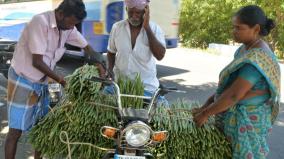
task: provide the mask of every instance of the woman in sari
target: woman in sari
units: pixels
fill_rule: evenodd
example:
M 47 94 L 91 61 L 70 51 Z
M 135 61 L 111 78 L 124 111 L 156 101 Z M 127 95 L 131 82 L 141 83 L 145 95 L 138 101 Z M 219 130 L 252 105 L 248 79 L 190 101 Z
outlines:
M 227 138 L 231 143 L 233 159 L 260 159 L 265 158 L 269 150 L 266 140 L 267 135 L 271 131 L 272 125 L 275 120 L 279 110 L 280 82 L 280 69 L 276 58 L 273 52 L 262 38 L 270 33 L 270 30 L 275 27 L 273 20 L 267 18 L 260 7 L 253 5 L 242 7 L 233 18 L 233 34 L 235 41 L 244 44 L 236 51 L 233 61 L 221 71 L 219 78 L 219 83 L 215 94 L 211 96 L 201 108 L 194 110 L 194 120 L 199 127 L 207 122 L 209 116 L 215 115 L 217 125 L 224 133 Z

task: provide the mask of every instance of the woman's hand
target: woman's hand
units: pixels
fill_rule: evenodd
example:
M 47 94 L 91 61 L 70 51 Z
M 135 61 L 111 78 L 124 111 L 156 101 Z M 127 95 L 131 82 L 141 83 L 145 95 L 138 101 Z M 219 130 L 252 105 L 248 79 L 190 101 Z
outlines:
M 205 110 L 202 111 L 196 114 L 192 114 L 194 115 L 194 119 L 193 119 L 197 126 L 200 127 L 205 124 L 208 120 L 209 116 L 207 114 Z
M 200 113 L 206 109 L 211 103 L 209 105 L 208 102 L 205 103 L 205 104 L 198 108 L 195 108 L 191 109 L 191 112 L 193 115 L 194 116 Z
M 194 116 L 200 113 L 201 111 L 202 113 L 203 108 L 201 107 L 199 108 L 195 108 L 191 109 L 191 112 L 193 116 Z

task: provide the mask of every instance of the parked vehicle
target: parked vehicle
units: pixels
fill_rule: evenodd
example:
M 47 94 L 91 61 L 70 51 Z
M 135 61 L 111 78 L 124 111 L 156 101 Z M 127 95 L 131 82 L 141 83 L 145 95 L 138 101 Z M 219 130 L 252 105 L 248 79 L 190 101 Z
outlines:
M 95 51 L 102 53 L 107 52 L 107 46 L 110 32 L 113 24 L 118 21 L 127 18 L 123 0 L 84 0 L 87 12 L 87 17 L 81 23 L 76 26 L 77 28 L 87 40 L 89 44 L 93 47 Z M 0 37 L 14 41 L 18 41 L 21 33 L 26 23 L 36 14 L 46 11 L 55 9 L 62 0 L 5 0 L 0 2 L 0 8 L 1 12 L 0 17 Z M 172 48 L 177 47 L 178 39 L 179 11 L 180 0 L 153 0 L 150 5 L 151 13 L 151 20 L 160 25 L 165 32 L 166 38 L 166 43 L 168 48 Z M 80 48 L 70 45 L 66 45 L 67 50 L 65 55 L 80 57 L 84 57 L 84 54 Z M 166 13 L 166 18 L 160 18 L 165 16 Z
M 1 72 L 4 76 L 4 77 L 8 78 L 8 70 L 11 64 L 11 60 L 13 56 L 13 54 L 15 47 L 16 42 L 14 41 L 0 41 L 0 74 Z

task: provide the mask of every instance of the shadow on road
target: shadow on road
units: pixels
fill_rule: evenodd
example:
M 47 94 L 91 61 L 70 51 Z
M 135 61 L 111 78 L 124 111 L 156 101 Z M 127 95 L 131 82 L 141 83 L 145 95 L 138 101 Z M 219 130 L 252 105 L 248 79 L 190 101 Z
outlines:
M 168 76 L 176 75 L 189 72 L 191 71 L 183 69 L 178 68 L 170 67 L 162 65 L 157 65 L 157 71 L 158 69 L 157 73 L 158 71 L 157 75 L 159 79 L 160 78 Z M 170 70 L 172 71 L 167 71 Z
M 174 80 L 160 80 L 161 84 L 165 85 L 167 87 L 175 87 L 180 90 L 185 91 L 187 92 L 185 93 L 170 93 L 166 95 L 166 97 L 169 101 L 171 103 L 175 101 L 179 98 L 179 99 L 183 99 L 187 101 L 196 101 L 202 104 L 203 103 L 207 100 L 206 99 L 214 93 L 217 87 L 217 83 L 212 82 L 201 85 L 184 85 L 179 83 L 181 83 L 185 80 L 181 79 L 176 79 Z

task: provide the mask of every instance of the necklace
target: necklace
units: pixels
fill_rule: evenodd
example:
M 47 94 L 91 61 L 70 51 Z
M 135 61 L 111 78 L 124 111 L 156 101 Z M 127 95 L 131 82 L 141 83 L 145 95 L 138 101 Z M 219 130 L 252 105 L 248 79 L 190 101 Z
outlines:
M 248 45 L 247 50 L 253 49 L 251 48 L 257 44 L 257 43 L 261 41 L 261 39 L 257 39 L 259 40 L 254 41 L 252 44 Z

